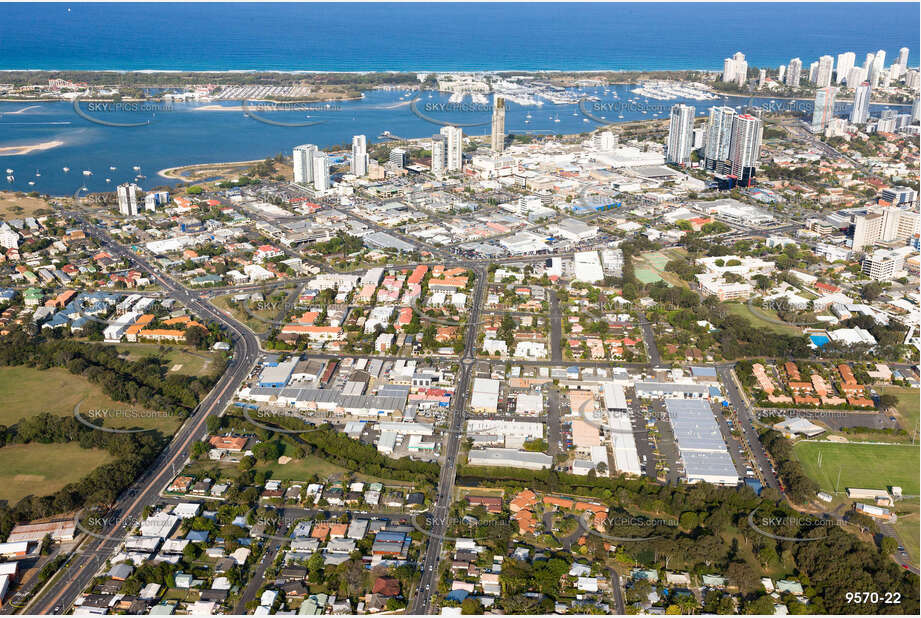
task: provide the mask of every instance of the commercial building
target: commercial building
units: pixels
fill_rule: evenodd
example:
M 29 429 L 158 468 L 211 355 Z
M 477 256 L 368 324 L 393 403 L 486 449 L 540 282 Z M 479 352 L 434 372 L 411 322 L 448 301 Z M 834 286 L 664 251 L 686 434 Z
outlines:
M 802 62 L 800 58 L 793 58 L 787 66 L 785 78 L 785 85 L 791 88 L 798 88 L 800 83 L 802 68 Z
M 854 101 L 849 119 L 852 124 L 865 124 L 869 117 L 869 108 L 872 88 L 868 82 L 864 82 L 855 89 Z
M 872 279 L 879 281 L 889 281 L 898 276 L 902 271 L 904 267 L 906 258 L 910 256 L 915 250 L 908 246 L 893 250 L 879 249 L 865 256 L 861 265 L 862 272 Z
M 856 56 L 854 52 L 845 52 L 837 55 L 836 74 L 836 83 L 839 85 L 845 82 L 850 72 L 854 67 Z M 853 86 L 848 83 L 849 88 Z
M 666 161 L 687 167 L 690 163 L 690 157 L 694 139 L 693 131 L 696 109 L 692 106 L 680 104 L 671 107 L 668 139 L 667 144 Z
M 835 103 L 835 99 L 837 91 L 837 87 L 827 86 L 818 89 L 815 97 L 811 128 L 814 133 L 819 133 L 824 131 L 834 117 Z
M 129 216 L 134 216 L 138 214 L 138 194 L 140 187 L 134 183 L 125 183 L 118 186 L 116 191 L 119 211 L 122 215 Z
M 462 169 L 463 163 L 463 135 L 461 127 L 445 126 L 440 130 L 440 134 L 444 136 L 446 140 L 446 167 L 447 171 L 458 171 Z
M 595 251 L 577 252 L 573 257 L 573 262 L 574 276 L 577 281 L 588 283 L 596 283 L 604 280 L 604 271 L 598 253 Z
M 669 398 L 664 401 L 684 468 L 684 473 L 689 483 L 704 482 L 715 484 L 736 486 L 740 481 L 738 473 L 729 454 L 712 409 L 707 402 Z
M 318 192 L 324 192 L 330 189 L 329 158 L 327 154 L 319 151 L 314 153 L 312 158 L 313 170 L 313 181 L 314 189 Z
M 491 126 L 491 148 L 493 152 L 500 153 L 504 150 L 505 134 L 505 120 L 506 110 L 504 97 L 496 96 L 494 98 Z
M 636 382 L 635 387 L 636 396 L 640 398 L 677 398 L 679 397 L 691 399 L 696 398 L 698 399 L 707 398 L 709 394 L 709 388 L 705 385 L 678 383 L 654 382 Z
M 548 469 L 552 466 L 553 458 L 547 454 L 507 448 L 472 449 L 468 455 L 468 464 L 475 466 L 509 467 L 535 470 Z
M 861 214 L 854 217 L 854 226 L 852 251 L 860 251 L 867 247 L 877 243 L 906 240 L 919 233 L 921 229 L 921 220 L 917 211 L 913 209 L 900 208 L 895 206 L 869 207 L 865 214 Z
M 369 157 L 367 153 L 367 140 L 365 135 L 354 135 L 352 142 L 352 156 L 350 164 L 350 173 L 358 177 L 362 177 L 367 176 L 369 164 Z
M 483 378 L 475 378 L 474 380 L 471 401 L 471 409 L 476 412 L 491 413 L 495 413 L 497 409 L 500 384 L 498 380 Z
M 304 144 L 293 148 L 293 159 L 294 181 L 296 184 L 303 185 L 311 184 L 314 178 L 313 171 L 313 154 L 319 150 L 315 144 Z
M 750 115 L 737 115 L 733 123 L 732 138 L 730 149 L 731 173 L 737 180 L 737 184 L 743 186 L 750 186 L 753 182 L 760 153 L 763 130 L 763 125 L 760 119 Z

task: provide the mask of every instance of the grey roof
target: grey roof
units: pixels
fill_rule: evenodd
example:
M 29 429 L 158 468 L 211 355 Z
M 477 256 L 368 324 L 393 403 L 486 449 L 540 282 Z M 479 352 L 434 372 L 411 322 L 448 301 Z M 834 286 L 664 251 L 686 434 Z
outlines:
M 688 479 L 692 480 L 711 476 L 738 477 L 737 471 L 728 452 L 713 412 L 708 402 L 699 400 L 666 399 L 665 403 Z
M 658 382 L 636 382 L 635 387 L 637 391 L 672 393 L 693 393 L 708 394 L 708 387 L 705 385 L 674 383 Z

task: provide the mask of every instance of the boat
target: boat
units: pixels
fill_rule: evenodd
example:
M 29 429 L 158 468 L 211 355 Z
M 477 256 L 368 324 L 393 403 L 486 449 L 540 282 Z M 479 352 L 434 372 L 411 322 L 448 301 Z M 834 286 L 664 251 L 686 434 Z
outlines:
M 70 170 L 70 168 L 65 166 L 65 167 L 62 168 L 64 172 L 64 173 L 68 173 Z
M 15 179 L 14 176 L 10 175 L 7 176 L 7 181 L 11 183 L 14 182 Z
M 625 117 L 622 114 L 618 116 L 619 119 L 623 119 Z
M 34 181 L 30 181 L 27 183 L 31 186 L 34 186 L 35 184 L 35 182 Z
M 82 172 L 84 176 L 90 176 L 94 173 L 93 172 L 89 170 L 85 170 Z
M 15 170 L 8 168 L 5 170 L 7 174 L 13 174 Z
M 140 166 L 136 166 L 138 165 L 134 166 L 133 165 L 133 170 L 136 171 L 140 171 Z
M 40 170 L 36 170 L 35 176 L 38 177 L 42 176 L 41 175 Z
M 105 181 L 106 183 L 110 183 L 112 181 L 108 178 L 106 178 Z
M 118 168 L 115 166 L 109 166 L 109 169 L 112 171 L 114 171 Z

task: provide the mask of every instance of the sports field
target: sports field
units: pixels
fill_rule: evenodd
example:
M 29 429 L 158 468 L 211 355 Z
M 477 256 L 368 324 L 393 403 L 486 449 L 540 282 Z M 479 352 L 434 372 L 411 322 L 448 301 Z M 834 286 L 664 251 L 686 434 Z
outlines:
M 8 426 L 17 423 L 21 418 L 30 417 L 46 412 L 61 416 L 73 416 L 75 407 L 78 403 L 82 417 L 87 418 L 95 415 L 105 418 L 104 426 L 124 428 L 157 429 L 166 434 L 173 434 L 180 424 L 180 418 L 144 410 L 129 403 L 113 401 L 103 393 L 100 387 L 79 376 L 57 367 L 43 370 L 22 366 L 0 368 L 0 390 L 3 394 L 3 404 L 0 408 L 0 423 Z
M 915 445 L 812 442 L 800 441 L 794 447 L 794 451 L 808 476 L 814 480 L 827 492 L 835 492 L 836 482 L 838 493 L 844 493 L 847 487 L 879 489 L 886 489 L 891 486 L 900 486 L 905 495 L 919 495 L 919 445 Z
M 895 395 L 898 399 L 897 409 L 900 417 L 900 423 L 905 430 L 910 434 L 919 429 L 919 407 L 921 407 L 921 391 L 911 388 L 889 387 L 879 389 L 884 393 Z
M 0 449 L 0 500 L 7 500 L 11 506 L 27 495 L 43 496 L 52 494 L 70 483 L 78 481 L 99 466 L 112 460 L 111 456 L 105 451 L 100 449 L 83 449 L 76 443 L 58 444 L 31 443 L 7 445 Z

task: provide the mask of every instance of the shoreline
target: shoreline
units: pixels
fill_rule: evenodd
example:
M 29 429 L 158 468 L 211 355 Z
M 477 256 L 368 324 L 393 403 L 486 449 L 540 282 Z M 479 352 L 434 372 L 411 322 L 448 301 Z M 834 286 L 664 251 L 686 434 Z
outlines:
M 64 145 L 65 142 L 60 140 L 51 140 L 33 144 L 13 146 L 0 146 L 0 156 L 21 156 L 52 149 Z
M 208 163 L 181 165 L 162 169 L 157 172 L 157 176 L 171 180 L 176 180 L 182 182 L 195 182 L 174 174 L 178 170 L 191 170 L 212 167 L 228 166 L 247 165 L 252 165 L 260 163 L 265 160 L 264 158 L 255 160 Z

